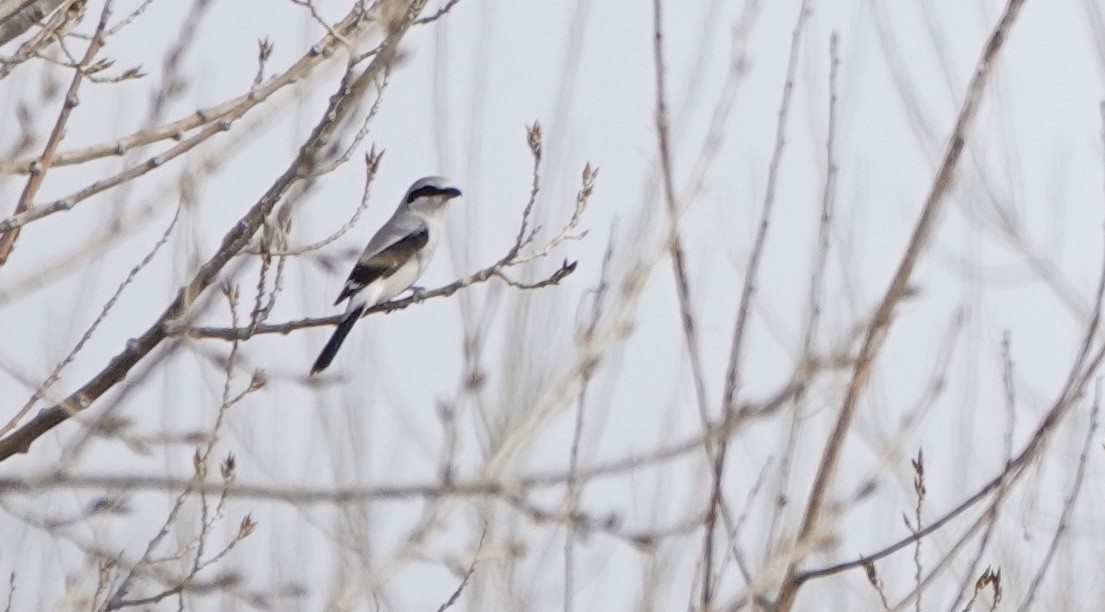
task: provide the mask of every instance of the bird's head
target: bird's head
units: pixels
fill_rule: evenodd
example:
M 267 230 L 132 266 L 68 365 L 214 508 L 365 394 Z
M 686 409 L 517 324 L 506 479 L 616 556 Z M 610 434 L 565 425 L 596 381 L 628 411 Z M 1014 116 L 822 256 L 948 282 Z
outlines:
M 404 197 L 404 204 L 414 212 L 422 214 L 435 214 L 442 210 L 444 206 L 448 201 L 461 195 L 461 191 L 455 187 L 451 186 L 449 181 L 443 177 L 437 176 L 421 178 L 411 186 Z

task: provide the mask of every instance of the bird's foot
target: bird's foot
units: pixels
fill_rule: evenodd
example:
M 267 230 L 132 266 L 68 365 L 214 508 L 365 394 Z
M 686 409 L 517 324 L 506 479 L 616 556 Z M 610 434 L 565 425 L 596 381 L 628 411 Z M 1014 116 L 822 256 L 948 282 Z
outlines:
M 421 303 L 425 300 L 427 291 L 424 287 L 418 286 L 413 286 L 409 288 L 411 292 L 411 297 L 415 303 Z

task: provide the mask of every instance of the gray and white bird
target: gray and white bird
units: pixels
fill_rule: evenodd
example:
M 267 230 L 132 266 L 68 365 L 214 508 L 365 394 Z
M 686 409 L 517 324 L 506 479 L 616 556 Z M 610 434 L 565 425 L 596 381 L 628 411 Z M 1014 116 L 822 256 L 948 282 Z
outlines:
M 448 201 L 461 195 L 461 191 L 453 186 L 443 177 L 433 176 L 420 179 L 410 187 L 393 215 L 372 237 L 349 276 L 334 305 L 349 300 L 344 316 L 312 367 L 311 374 L 316 374 L 330 365 L 344 340 L 365 310 L 395 297 L 411 287 L 428 266 L 443 228 L 444 207 Z

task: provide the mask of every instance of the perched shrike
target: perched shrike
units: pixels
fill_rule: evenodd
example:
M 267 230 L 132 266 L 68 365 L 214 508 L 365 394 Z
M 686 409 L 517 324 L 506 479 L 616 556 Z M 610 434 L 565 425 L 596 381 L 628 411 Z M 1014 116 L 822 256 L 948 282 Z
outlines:
M 445 203 L 461 195 L 461 190 L 452 187 L 444 177 L 432 176 L 417 180 L 409 189 L 393 215 L 372 237 L 352 271 L 335 303 L 349 300 L 345 314 L 311 369 L 311 374 L 317 373 L 329 366 L 350 330 L 366 309 L 389 300 L 411 287 L 427 266 L 436 246 L 442 229 Z

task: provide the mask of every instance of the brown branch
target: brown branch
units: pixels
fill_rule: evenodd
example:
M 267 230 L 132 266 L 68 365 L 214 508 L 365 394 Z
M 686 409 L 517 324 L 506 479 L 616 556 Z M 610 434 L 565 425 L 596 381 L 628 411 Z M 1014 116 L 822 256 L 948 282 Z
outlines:
M 722 403 L 722 410 L 727 414 L 734 410 L 733 403 L 740 384 L 740 365 L 748 319 L 757 286 L 760 263 L 764 251 L 778 184 L 779 173 L 786 144 L 786 133 L 802 36 L 810 13 L 808 0 L 804 0 L 800 6 L 798 18 L 792 33 L 785 78 L 775 128 L 775 139 L 768 169 L 767 183 L 759 221 L 748 264 L 738 305 L 724 387 Z
M 78 91 L 85 75 L 85 69 L 92 64 L 93 60 L 105 41 L 104 30 L 111 15 L 113 0 L 107 0 L 103 7 L 98 25 L 82 59 L 76 68 L 68 90 L 64 97 L 61 110 L 42 153 L 30 168 L 30 177 L 24 187 L 14 211 L 17 215 L 27 210 L 43 182 L 46 174 L 51 166 L 58 147 L 65 134 L 66 126 L 74 108 L 79 104 Z M 20 233 L 19 228 L 3 228 L 0 237 L 0 268 L 5 264 Z
M 655 119 L 660 159 L 664 201 L 669 218 L 668 250 L 671 257 L 681 315 L 684 339 L 688 349 L 694 378 L 699 412 L 704 427 L 708 426 L 709 415 L 694 314 L 691 303 L 690 290 L 684 251 L 679 231 L 680 207 L 676 199 L 669 131 L 668 111 L 665 96 L 665 72 L 662 41 L 663 37 L 661 4 L 660 0 L 653 0 L 653 11 L 654 63 L 656 82 Z
M 463 288 L 495 278 L 500 278 L 512 286 L 522 289 L 537 289 L 557 284 L 575 270 L 577 263 L 564 261 L 560 267 L 544 280 L 530 284 L 526 284 L 513 281 L 504 275 L 502 261 L 440 288 L 410 296 L 406 298 L 387 302 L 366 309 L 362 317 L 382 312 L 387 313 L 405 308 L 428 299 L 451 296 Z M 342 319 L 343 315 L 333 315 L 328 317 L 308 318 L 278 323 L 239 327 L 191 327 L 178 330 L 171 330 L 171 334 L 195 338 L 208 338 L 228 340 L 236 340 L 246 339 L 255 335 L 272 334 L 286 334 L 301 329 L 337 325 Z
M 993 65 L 1025 0 L 1010 0 L 1002 16 L 987 41 L 966 94 L 943 159 L 905 253 L 868 329 L 834 428 L 827 441 L 798 533 L 798 542 L 806 540 L 816 533 L 830 485 L 836 470 L 844 440 L 854 418 L 859 399 L 870 376 L 875 359 L 883 346 L 898 303 L 907 293 L 910 278 L 932 233 L 973 123 Z M 777 598 L 777 611 L 784 612 L 791 610 L 800 586 L 795 559 L 789 565 Z
M 694 313 L 692 306 L 685 254 L 679 231 L 680 207 L 676 199 L 665 88 L 666 74 L 663 49 L 663 25 L 661 0 L 653 0 L 653 36 L 654 68 L 656 85 L 655 104 L 655 121 L 664 201 L 668 215 L 669 226 L 667 247 L 671 259 L 681 318 L 683 336 L 690 362 L 700 419 L 704 430 L 708 430 L 710 426 L 710 416 Z M 718 498 L 720 491 L 716 490 L 711 493 L 709 504 L 710 511 L 705 517 L 707 534 L 705 547 L 701 607 L 708 610 L 711 598 L 711 585 L 712 535 L 714 514 L 712 509 L 722 502 Z M 724 451 L 715 451 L 713 439 L 704 436 L 706 454 L 713 461 L 724 461 Z
M 810 13 L 808 0 L 802 0 L 797 20 L 792 32 L 787 64 L 775 128 L 775 139 L 768 169 L 767 183 L 757 231 L 753 243 L 737 308 L 721 404 L 723 418 L 728 421 L 735 413 L 735 399 L 739 385 L 744 342 L 757 286 L 759 271 L 769 229 L 786 141 L 786 133 L 802 36 Z M 722 497 L 722 485 L 728 446 L 728 437 L 721 441 L 713 463 L 710 502 L 705 528 L 703 560 L 705 572 L 701 605 L 704 610 L 710 606 L 709 582 L 716 517 L 719 512 L 728 520 Z
M 393 58 L 397 45 L 425 4 L 425 0 L 415 0 L 409 7 L 403 19 L 394 23 L 380 47 L 380 51 L 359 75 L 354 65 L 348 67 L 337 92 L 331 97 L 322 117 L 288 168 L 225 236 L 215 254 L 199 268 L 188 284 L 180 290 L 155 323 L 139 336 L 127 342 L 122 350 L 98 373 L 59 404 L 43 410 L 30 421 L 0 440 L 0 461 L 28 450 L 32 442 L 76 413 L 88 407 L 108 390 L 121 381 L 132 368 L 166 339 L 173 322 L 185 316 L 192 305 L 217 278 L 220 272 L 248 243 L 278 202 L 292 186 L 308 176 L 320 162 L 326 147 L 337 129 L 351 113 L 355 112 L 369 86 Z M 354 11 L 361 11 L 359 3 Z

